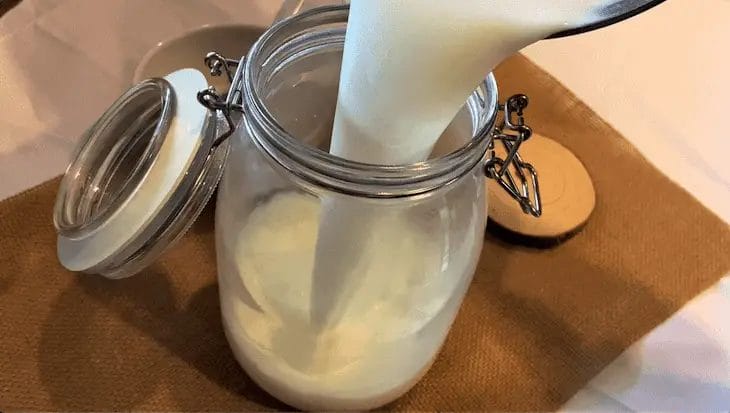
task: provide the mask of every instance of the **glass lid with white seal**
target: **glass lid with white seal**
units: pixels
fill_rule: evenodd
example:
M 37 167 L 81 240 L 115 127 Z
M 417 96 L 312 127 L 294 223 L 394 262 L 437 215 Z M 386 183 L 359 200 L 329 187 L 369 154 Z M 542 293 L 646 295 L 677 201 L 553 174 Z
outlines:
M 198 216 L 214 192 L 222 174 L 229 144 L 216 141 L 219 118 L 200 104 L 196 98 L 198 92 L 209 88 L 204 75 L 195 69 L 181 69 L 162 78 L 148 79 L 132 87 L 114 102 L 83 136 L 75 155 L 62 179 L 54 208 L 54 223 L 58 233 L 57 250 L 60 263 L 70 270 L 104 275 L 109 278 L 123 278 L 137 273 L 156 259 L 172 243 L 182 236 Z

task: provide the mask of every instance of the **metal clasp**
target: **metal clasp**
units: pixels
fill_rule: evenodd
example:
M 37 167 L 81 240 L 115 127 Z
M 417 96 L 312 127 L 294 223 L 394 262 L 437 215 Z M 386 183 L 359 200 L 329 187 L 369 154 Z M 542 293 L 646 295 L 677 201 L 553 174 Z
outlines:
M 220 133 L 213 142 L 213 148 L 217 147 L 235 132 L 236 126 L 233 120 L 232 116 L 234 112 L 243 113 L 242 96 L 242 92 L 243 72 L 245 60 L 245 56 L 239 61 L 233 59 L 229 59 L 216 52 L 209 52 L 205 58 L 205 62 L 209 69 L 212 76 L 221 76 L 224 72 L 230 83 L 230 87 L 226 97 L 224 97 L 215 90 L 212 86 L 197 93 L 197 98 L 200 103 L 214 113 L 218 113 L 222 114 L 226 121 L 228 129 Z
M 499 106 L 499 110 L 503 112 L 503 119 L 493 131 L 493 137 L 489 150 L 489 158 L 485 166 L 485 173 L 488 177 L 496 180 L 504 190 L 512 196 L 520 205 L 524 213 L 537 217 L 541 217 L 542 209 L 538 178 L 536 170 L 531 164 L 524 161 L 518 151 L 523 142 L 527 141 L 532 135 L 532 129 L 525 124 L 524 111 L 529 103 L 529 99 L 526 95 L 518 94 L 510 97 L 505 104 Z M 496 142 L 501 142 L 506 154 L 504 159 L 497 156 L 496 149 Z

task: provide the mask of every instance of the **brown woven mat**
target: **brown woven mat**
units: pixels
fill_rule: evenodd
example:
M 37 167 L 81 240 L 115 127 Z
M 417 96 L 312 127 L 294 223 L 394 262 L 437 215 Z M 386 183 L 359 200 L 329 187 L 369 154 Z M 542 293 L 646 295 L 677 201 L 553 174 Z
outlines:
M 532 96 L 529 120 L 536 129 L 570 147 L 587 166 L 594 179 L 599 203 L 587 227 L 576 237 L 551 250 L 537 250 L 506 245 L 488 236 L 476 277 L 447 342 L 432 370 L 409 394 L 390 406 L 394 409 L 485 410 L 555 410 L 638 338 L 647 333 L 730 270 L 730 232 L 724 224 L 652 167 L 627 142 L 555 80 L 519 55 L 497 71 L 503 95 L 520 91 Z M 0 408 L 44 410 L 265 410 L 284 407 L 258 389 L 238 366 L 229 351 L 220 323 L 210 208 L 183 242 L 142 275 L 118 282 L 66 272 L 57 264 L 51 214 L 57 181 L 53 181 L 0 204 Z

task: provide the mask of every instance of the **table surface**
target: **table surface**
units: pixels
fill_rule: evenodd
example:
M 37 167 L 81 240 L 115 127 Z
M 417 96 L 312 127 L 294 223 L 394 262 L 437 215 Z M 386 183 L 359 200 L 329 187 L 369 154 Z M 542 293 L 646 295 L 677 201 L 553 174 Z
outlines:
M 128 85 L 137 60 L 155 43 L 149 39 L 163 39 L 199 25 L 232 22 L 268 25 L 281 2 L 266 0 L 106 0 L 25 0 L 0 21 L 0 108 L 0 200 L 60 174 L 80 133 Z M 634 144 L 657 167 L 700 200 L 726 222 L 730 222 L 730 162 L 726 162 L 730 141 L 724 125 L 725 97 L 730 95 L 730 56 L 725 52 L 730 43 L 730 0 L 672 0 L 642 16 L 607 29 L 573 38 L 540 42 L 524 52 L 573 91 Z M 638 411 L 642 410 L 717 411 L 730 409 L 730 288 L 729 275 L 630 348 L 565 406 L 564 410 Z M 94 97 L 75 92 L 75 86 L 92 83 L 97 89 Z

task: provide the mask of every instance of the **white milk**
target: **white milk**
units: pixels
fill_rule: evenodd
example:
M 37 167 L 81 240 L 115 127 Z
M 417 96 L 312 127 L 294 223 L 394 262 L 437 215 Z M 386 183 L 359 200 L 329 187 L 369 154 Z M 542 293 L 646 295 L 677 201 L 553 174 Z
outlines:
M 352 0 L 342 67 L 339 93 L 330 152 L 345 159 L 374 164 L 410 164 L 426 160 L 440 136 L 477 86 L 497 64 L 520 49 L 553 33 L 592 19 L 595 7 L 612 3 L 605 0 Z M 315 264 L 315 282 L 322 285 L 313 296 L 313 321 L 323 327 L 338 321 L 350 290 L 359 282 L 349 268 L 360 259 L 363 251 L 380 229 L 379 218 L 382 212 L 361 203 L 329 198 L 323 200 L 323 216 L 319 230 Z
M 394 215 L 384 219 L 378 243 L 373 243 L 362 253 L 369 258 L 351 270 L 360 276 L 357 290 L 348 294 L 348 305 L 343 309 L 338 323 L 322 330 L 313 328 L 308 319 L 312 309 L 314 254 L 321 211 L 320 201 L 310 196 L 284 191 L 276 195 L 254 210 L 238 232 L 235 248 L 236 272 L 222 272 L 219 278 L 223 319 L 233 352 L 249 374 L 267 390 L 284 401 L 297 407 L 317 410 L 364 409 L 377 407 L 390 401 L 409 389 L 429 367 L 452 322 L 476 265 L 479 231 L 461 235 L 457 249 L 447 237 L 435 237 L 419 225 Z M 481 227 L 478 213 L 465 223 L 470 228 Z M 245 298 L 231 293 L 246 290 Z M 240 225 L 231 221 L 222 224 Z

